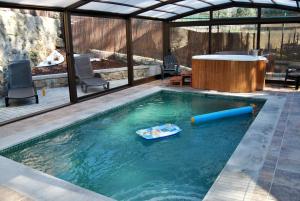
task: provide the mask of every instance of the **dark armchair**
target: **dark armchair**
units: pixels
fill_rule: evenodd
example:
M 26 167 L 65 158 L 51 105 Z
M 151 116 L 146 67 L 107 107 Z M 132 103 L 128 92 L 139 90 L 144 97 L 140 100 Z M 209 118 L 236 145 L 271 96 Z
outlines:
M 286 71 L 285 80 L 284 84 L 285 84 L 286 87 L 287 85 L 287 81 L 289 80 L 293 80 L 295 83 L 295 89 L 298 90 L 300 82 L 300 69 L 294 68 L 288 68 Z
M 163 64 L 161 67 L 161 78 L 164 79 L 164 75 L 167 74 L 171 75 L 175 75 L 179 74 L 180 70 L 179 68 L 180 66 L 177 61 L 176 57 L 172 54 L 170 53 L 164 57 Z

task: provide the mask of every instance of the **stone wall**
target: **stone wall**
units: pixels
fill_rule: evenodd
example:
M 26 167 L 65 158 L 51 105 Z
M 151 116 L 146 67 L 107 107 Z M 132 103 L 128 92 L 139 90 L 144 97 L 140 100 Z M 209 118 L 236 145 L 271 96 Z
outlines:
M 13 11 L 8 9 L 0 9 L 0 66 L 4 67 L 10 62 L 17 59 L 30 59 L 35 65 L 45 59 L 54 49 L 58 48 L 62 48 L 64 45 L 62 38 L 60 14 L 54 15 L 53 18 L 48 17 L 34 16 L 29 14 L 25 14 L 17 11 Z
M 44 87 L 49 88 L 63 87 L 67 87 L 68 85 L 67 73 L 63 73 L 59 74 L 45 75 L 33 76 L 33 79 L 36 87 L 39 89 Z M 103 79 L 110 81 L 117 80 L 127 79 L 128 75 L 127 67 L 123 67 L 121 68 L 94 70 L 95 73 L 100 73 Z M 140 66 L 134 66 L 134 78 L 136 79 L 140 79 L 148 77 L 155 75 L 160 74 L 160 66 L 158 65 L 152 65 L 144 66 L 146 65 L 142 65 Z
M 64 47 L 64 43 L 62 38 L 61 25 L 61 19 L 59 13 L 52 12 L 51 15 L 43 16 L 32 15 L 30 12 L 24 12 L 21 10 L 13 9 L 15 10 L 1 8 L 0 11 L 0 92 L 3 85 L 3 72 L 9 63 L 15 60 L 26 59 L 30 59 L 32 66 L 35 65 L 43 60 L 55 49 Z

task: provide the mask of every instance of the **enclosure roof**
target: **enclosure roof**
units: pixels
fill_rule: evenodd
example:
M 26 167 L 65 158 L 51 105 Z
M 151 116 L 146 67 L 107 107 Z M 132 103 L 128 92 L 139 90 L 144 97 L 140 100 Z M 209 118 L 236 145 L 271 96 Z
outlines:
M 266 7 L 300 11 L 299 6 L 299 0 L 48 0 L 50 1 L 42 0 L 0 0 L 0 7 L 13 7 L 20 8 L 54 10 L 60 11 L 67 10 L 74 12 L 107 14 L 125 17 L 140 17 L 152 19 L 171 20 L 206 11 L 219 9 L 236 6 L 249 7 Z

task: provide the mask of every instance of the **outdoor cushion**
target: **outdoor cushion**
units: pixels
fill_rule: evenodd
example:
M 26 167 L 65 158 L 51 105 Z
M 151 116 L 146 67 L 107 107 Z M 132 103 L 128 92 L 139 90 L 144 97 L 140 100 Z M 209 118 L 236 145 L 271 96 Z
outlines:
M 32 87 L 32 78 L 30 64 L 29 60 L 19 60 L 21 61 L 17 61 L 9 65 L 8 70 L 8 74 L 9 78 L 8 83 L 9 81 L 9 88 L 12 89 L 21 88 Z
M 29 87 L 25 88 L 20 88 L 10 89 L 8 92 L 8 97 L 11 98 L 27 98 L 35 96 L 35 92 L 33 87 Z

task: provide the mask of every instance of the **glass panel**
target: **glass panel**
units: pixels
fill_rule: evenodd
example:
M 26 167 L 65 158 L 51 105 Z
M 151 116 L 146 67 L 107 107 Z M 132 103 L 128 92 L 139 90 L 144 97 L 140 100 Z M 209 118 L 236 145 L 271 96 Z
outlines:
M 66 7 L 73 4 L 74 3 L 78 2 L 78 0 L 56 0 L 46 1 L 28 0 L 1 0 L 1 2 L 14 3 L 28 5 L 46 6 L 51 7 Z
M 177 22 L 195 21 L 202 21 L 209 20 L 210 15 L 209 10 L 208 12 L 204 12 L 196 14 L 189 16 L 179 19 L 175 20 Z
M 162 6 L 157 8 L 157 10 L 163 11 L 174 12 L 179 14 L 191 11 L 193 9 L 185 8 L 187 7 L 178 6 L 170 4 L 168 5 Z
M 261 39 L 260 46 L 262 49 L 264 54 L 270 55 L 270 61 L 267 67 L 267 79 L 272 80 L 284 80 L 285 74 L 285 70 L 289 67 L 300 68 L 300 26 L 299 22 L 294 24 L 266 24 L 261 26 Z
M 249 0 L 233 0 L 236 2 L 242 2 L 251 3 L 251 1 Z
M 253 0 L 254 3 L 267 4 L 273 4 L 272 0 Z
M 109 87 L 110 89 L 128 84 L 128 75 L 126 47 L 126 24 L 125 20 L 119 19 L 77 16 L 72 16 L 72 27 L 74 51 L 77 81 L 77 93 L 79 97 L 94 93 L 104 92 L 107 87 L 107 82 L 109 82 Z
M 284 5 L 286 6 L 297 7 L 297 5 L 296 1 L 284 0 L 275 0 L 273 1 L 277 4 Z
M 156 18 L 160 18 L 164 19 L 169 18 L 175 16 L 175 14 L 168 13 L 152 10 L 150 11 L 149 11 L 139 14 L 139 16 L 143 16 Z
M 186 0 L 184 1 L 177 2 L 178 5 L 183 5 L 192 7 L 196 9 L 208 7 L 211 5 L 197 0 Z
M 135 6 L 144 8 L 150 6 L 160 3 L 160 2 L 153 0 L 142 0 L 144 1 L 138 0 L 106 0 L 107 2 L 111 2 L 122 3 Z
M 171 46 L 172 52 L 174 52 L 178 61 L 178 62 L 181 66 L 190 67 L 191 67 L 192 56 L 196 55 L 207 54 L 208 54 L 209 29 L 209 27 L 207 26 L 195 26 L 191 27 L 181 27 L 171 28 L 171 37 L 170 35 Z
M 230 3 L 232 1 L 228 0 L 213 0 L 209 1 L 206 2 L 209 2 L 215 5 L 227 3 Z
M 257 17 L 257 9 L 253 8 L 249 8 L 233 7 L 234 8 L 230 8 L 214 11 L 213 12 L 213 18 L 235 18 L 252 17 Z
M 62 21 L 60 13 L 56 12 L 13 9 L 2 9 L 0 11 L 0 22 L 1 26 L 0 43 L 0 118 L 0 124 L 6 121 L 62 105 L 70 102 L 69 96 L 67 67 L 65 59 L 65 47 L 62 32 Z M 39 101 L 37 105 L 35 97 L 25 98 L 24 97 L 35 95 L 31 80 L 36 88 Z M 20 60 L 28 60 L 30 63 L 17 66 L 15 64 Z M 9 107 L 5 107 L 5 102 L 4 97 L 9 93 Z M 19 97 L 21 99 L 14 99 Z M 18 68 L 13 68 L 15 66 Z
M 216 26 L 212 26 L 212 53 L 220 52 L 225 51 L 236 51 L 241 53 L 242 54 L 246 53 L 245 54 L 251 50 L 256 48 L 256 41 L 257 29 L 256 25 L 220 25 Z
M 161 71 L 160 66 L 162 63 L 162 52 L 163 48 L 162 46 L 163 42 L 162 41 L 162 23 L 158 21 L 147 20 L 137 19 L 132 19 L 132 31 L 133 45 L 134 75 L 134 79 L 136 80 L 145 78 L 157 75 L 160 75 Z
M 105 3 L 93 2 L 91 2 L 87 4 L 80 7 L 79 8 L 79 9 L 88 10 L 101 11 L 117 13 L 124 14 L 128 14 L 133 12 L 139 10 L 138 8 L 117 5 Z
M 300 12 L 291 11 L 278 9 L 262 8 L 262 17 L 266 18 L 279 17 L 295 17 L 300 16 Z

